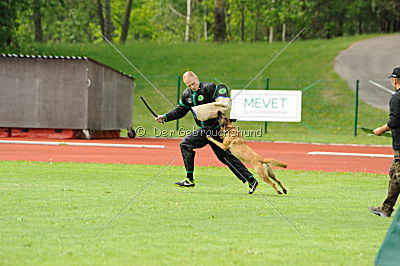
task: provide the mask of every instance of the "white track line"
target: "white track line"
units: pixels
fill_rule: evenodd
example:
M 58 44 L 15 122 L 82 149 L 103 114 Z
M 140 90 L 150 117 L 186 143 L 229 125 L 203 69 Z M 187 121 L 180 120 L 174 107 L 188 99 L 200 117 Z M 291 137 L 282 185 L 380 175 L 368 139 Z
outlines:
M 370 83 L 385 91 L 386 92 L 391 93 L 389 94 L 393 94 L 395 93 L 394 91 L 387 88 L 378 83 L 371 80 L 369 80 Z
M 360 147 L 392 147 L 392 145 L 383 145 L 363 144 L 353 144 L 333 143 L 326 143 L 308 142 L 288 141 L 276 141 L 256 140 L 246 140 L 246 142 L 259 143 L 264 143 L 293 144 L 301 144 L 327 146 L 339 146 Z M 146 137 L 146 139 L 168 140 L 182 140 L 182 138 L 174 137 L 169 138 L 165 137 Z
M 36 141 L 16 141 L 0 140 L 0 144 L 23 144 L 40 145 L 44 145 L 65 146 L 83 146 L 104 147 L 113 147 L 134 148 L 148 148 L 163 149 L 166 147 L 163 145 L 144 145 L 126 144 L 122 144 L 100 143 L 90 143 L 68 142 L 58 142 Z
M 376 154 L 358 153 L 351 153 L 333 152 L 321 152 L 316 151 L 312 152 L 308 152 L 308 155 L 324 155 L 343 156 L 348 156 L 365 157 L 369 157 L 386 158 L 393 158 L 394 156 L 395 155 L 381 154 Z

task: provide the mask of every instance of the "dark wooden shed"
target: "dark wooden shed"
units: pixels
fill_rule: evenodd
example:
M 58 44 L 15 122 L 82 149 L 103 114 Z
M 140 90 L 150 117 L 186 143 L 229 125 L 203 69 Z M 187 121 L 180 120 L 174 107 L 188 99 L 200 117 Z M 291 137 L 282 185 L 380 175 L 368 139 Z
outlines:
M 74 130 L 75 133 L 84 132 L 91 137 L 91 132 L 114 131 L 131 127 L 133 112 L 133 93 L 135 85 L 133 77 L 86 57 L 17 55 L 13 54 L 1 54 L 0 59 L 0 128 L 23 129 L 27 132 L 37 129 L 63 129 Z

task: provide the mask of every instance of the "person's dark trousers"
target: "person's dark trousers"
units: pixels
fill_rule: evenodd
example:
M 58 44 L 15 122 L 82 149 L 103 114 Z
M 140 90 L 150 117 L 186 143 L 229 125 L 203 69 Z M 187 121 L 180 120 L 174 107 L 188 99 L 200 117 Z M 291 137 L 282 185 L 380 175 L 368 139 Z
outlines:
M 390 177 L 388 189 L 388 195 L 382 205 L 382 210 L 386 215 L 390 216 L 394 209 L 393 208 L 395 205 L 400 192 L 400 182 L 399 184 L 400 178 L 400 151 L 396 150 L 395 151 L 395 159 L 392 164 L 390 168 L 389 175 Z
M 218 159 L 224 164 L 228 166 L 233 173 L 244 183 L 248 181 L 253 184 L 254 180 L 254 177 L 243 164 L 241 161 L 234 156 L 228 151 L 224 151 L 213 143 L 209 142 L 206 137 L 208 135 L 212 136 L 212 137 L 220 142 L 223 142 L 219 135 L 219 129 L 207 128 L 201 128 L 194 131 L 189 135 L 184 138 L 180 144 L 181 151 L 186 170 L 188 173 L 192 173 L 194 170 L 194 163 L 195 153 L 194 149 L 201 148 L 208 144 L 210 145 Z M 228 159 L 229 163 L 226 161 Z

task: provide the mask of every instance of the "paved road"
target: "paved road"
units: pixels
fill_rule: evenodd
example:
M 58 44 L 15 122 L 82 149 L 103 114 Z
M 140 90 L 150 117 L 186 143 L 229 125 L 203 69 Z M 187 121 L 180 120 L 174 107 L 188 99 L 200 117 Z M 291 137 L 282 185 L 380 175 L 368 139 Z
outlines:
M 348 49 L 343 51 L 336 57 L 334 67 L 335 71 L 344 79 L 348 81 L 349 86 L 355 89 L 355 80 L 360 79 L 360 98 L 371 105 L 380 109 L 388 111 L 388 101 L 391 94 L 378 86 L 380 85 L 388 89 L 392 88 L 390 81 L 386 77 L 390 75 L 393 68 L 400 66 L 400 34 L 392 35 L 368 39 L 357 43 L 353 45 Z M 378 84 L 372 84 L 370 80 Z

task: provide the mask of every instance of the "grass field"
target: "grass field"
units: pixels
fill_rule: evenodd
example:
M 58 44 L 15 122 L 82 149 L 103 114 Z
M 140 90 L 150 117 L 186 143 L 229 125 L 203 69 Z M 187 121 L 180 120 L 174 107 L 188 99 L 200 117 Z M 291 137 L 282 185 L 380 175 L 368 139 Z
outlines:
M 270 187 L 263 183 L 258 191 L 290 221 L 306 238 L 297 233 L 260 194 L 247 195 L 245 187 L 226 168 L 198 167 L 196 172 L 197 184 L 196 189 L 181 189 L 172 185 L 183 173 L 182 167 L 168 167 L 153 182 L 101 236 L 95 237 L 145 186 L 163 170 L 165 166 L 106 164 L 15 162 L 1 161 L 0 165 L 1 231 L 0 265 L 38 264 L 45 265 L 108 265 L 112 264 L 161 265 L 208 265 L 212 264 L 227 265 L 371 265 L 392 219 L 384 219 L 368 213 L 367 207 L 381 202 L 386 193 L 387 177 L 383 175 L 367 174 L 311 172 L 283 170 L 276 170 L 277 175 L 288 189 L 289 195 L 276 195 Z
M 391 220 L 378 217 L 368 213 L 367 206 L 380 204 L 386 194 L 387 176 L 372 174 L 334 173 L 276 170 L 277 175 L 289 191 L 289 195 L 276 195 L 271 187 L 263 183 L 258 190 L 261 194 L 247 195 L 247 187 L 239 182 L 226 168 L 196 167 L 196 189 L 186 190 L 171 185 L 184 175 L 184 167 L 113 164 L 14 162 L 0 161 L 0 209 L 1 217 L 0 238 L 0 265 L 24 265 L 28 264 L 107 265 L 111 264 L 142 265 L 233 265 L 367 265 L 372 263 Z M 390 144 L 390 138 L 361 136 L 353 137 L 354 93 L 333 71 L 334 57 L 355 42 L 374 36 L 370 35 L 323 40 L 295 41 L 249 88 L 264 88 L 266 78 L 270 78 L 270 89 L 303 89 L 316 84 L 303 92 L 303 123 L 268 123 L 268 135 L 249 139 L 339 143 Z M 157 87 L 172 103 L 176 102 L 177 76 L 188 70 L 196 72 L 202 80 L 226 83 L 231 88 L 243 88 L 274 55 L 284 47 L 286 43 L 188 43 L 163 44 L 159 43 L 131 42 L 117 46 Z M 125 62 L 108 44 L 35 44 L 14 52 L 34 54 L 88 56 L 136 77 L 133 127 L 143 126 L 147 131 L 146 136 L 152 136 L 156 124 L 137 96 L 144 96 L 154 109 L 161 114 L 171 109 L 168 103 Z M 386 123 L 387 114 L 361 102 L 358 126 L 376 127 Z M 108 223 L 148 185 L 147 189 L 97 238 Z M 240 129 L 257 129 L 264 123 L 256 122 L 238 122 Z M 188 130 L 194 125 L 189 114 L 179 124 Z M 173 130 L 176 123 L 166 123 L 161 129 Z
M 347 82 L 340 80 L 333 68 L 334 59 L 340 51 L 346 49 L 356 42 L 377 35 L 361 35 L 361 36 L 337 38 L 330 40 L 298 40 L 291 45 L 261 74 L 260 78 L 250 84 L 249 88 L 265 88 L 265 78 L 270 78 L 270 89 L 303 89 L 316 84 L 303 92 L 302 123 L 268 123 L 268 134 L 256 139 L 261 140 L 275 140 L 335 143 L 390 144 L 390 139 L 365 136 L 360 132 L 358 137 L 353 137 L 354 115 L 354 92 L 348 88 Z M 116 44 L 117 48 L 152 82 L 171 103 L 176 104 L 177 77 L 187 70 L 192 70 L 199 75 L 200 79 L 218 83 L 220 81 L 232 88 L 241 89 L 287 44 L 278 42 L 270 44 L 264 42 L 254 43 L 175 43 L 169 44 L 141 42 L 129 42 L 124 45 Z M 115 68 L 137 77 L 134 104 L 134 127 L 142 126 L 147 129 L 146 136 L 153 136 L 153 127 L 160 126 L 154 122 L 150 113 L 145 109 L 138 96 L 144 96 L 154 109 L 161 114 L 172 109 L 171 105 L 161 96 L 108 44 L 59 44 L 34 44 L 15 52 L 41 54 L 89 56 Z M 360 102 L 358 126 L 375 128 L 387 122 L 388 114 Z M 257 129 L 265 124 L 261 122 L 238 122 L 240 129 Z M 191 115 L 189 114 L 180 121 L 180 126 L 189 129 L 194 125 Z M 175 129 L 175 121 L 162 126 L 162 128 L 170 131 Z M 361 81 L 361 90 L 365 81 Z

